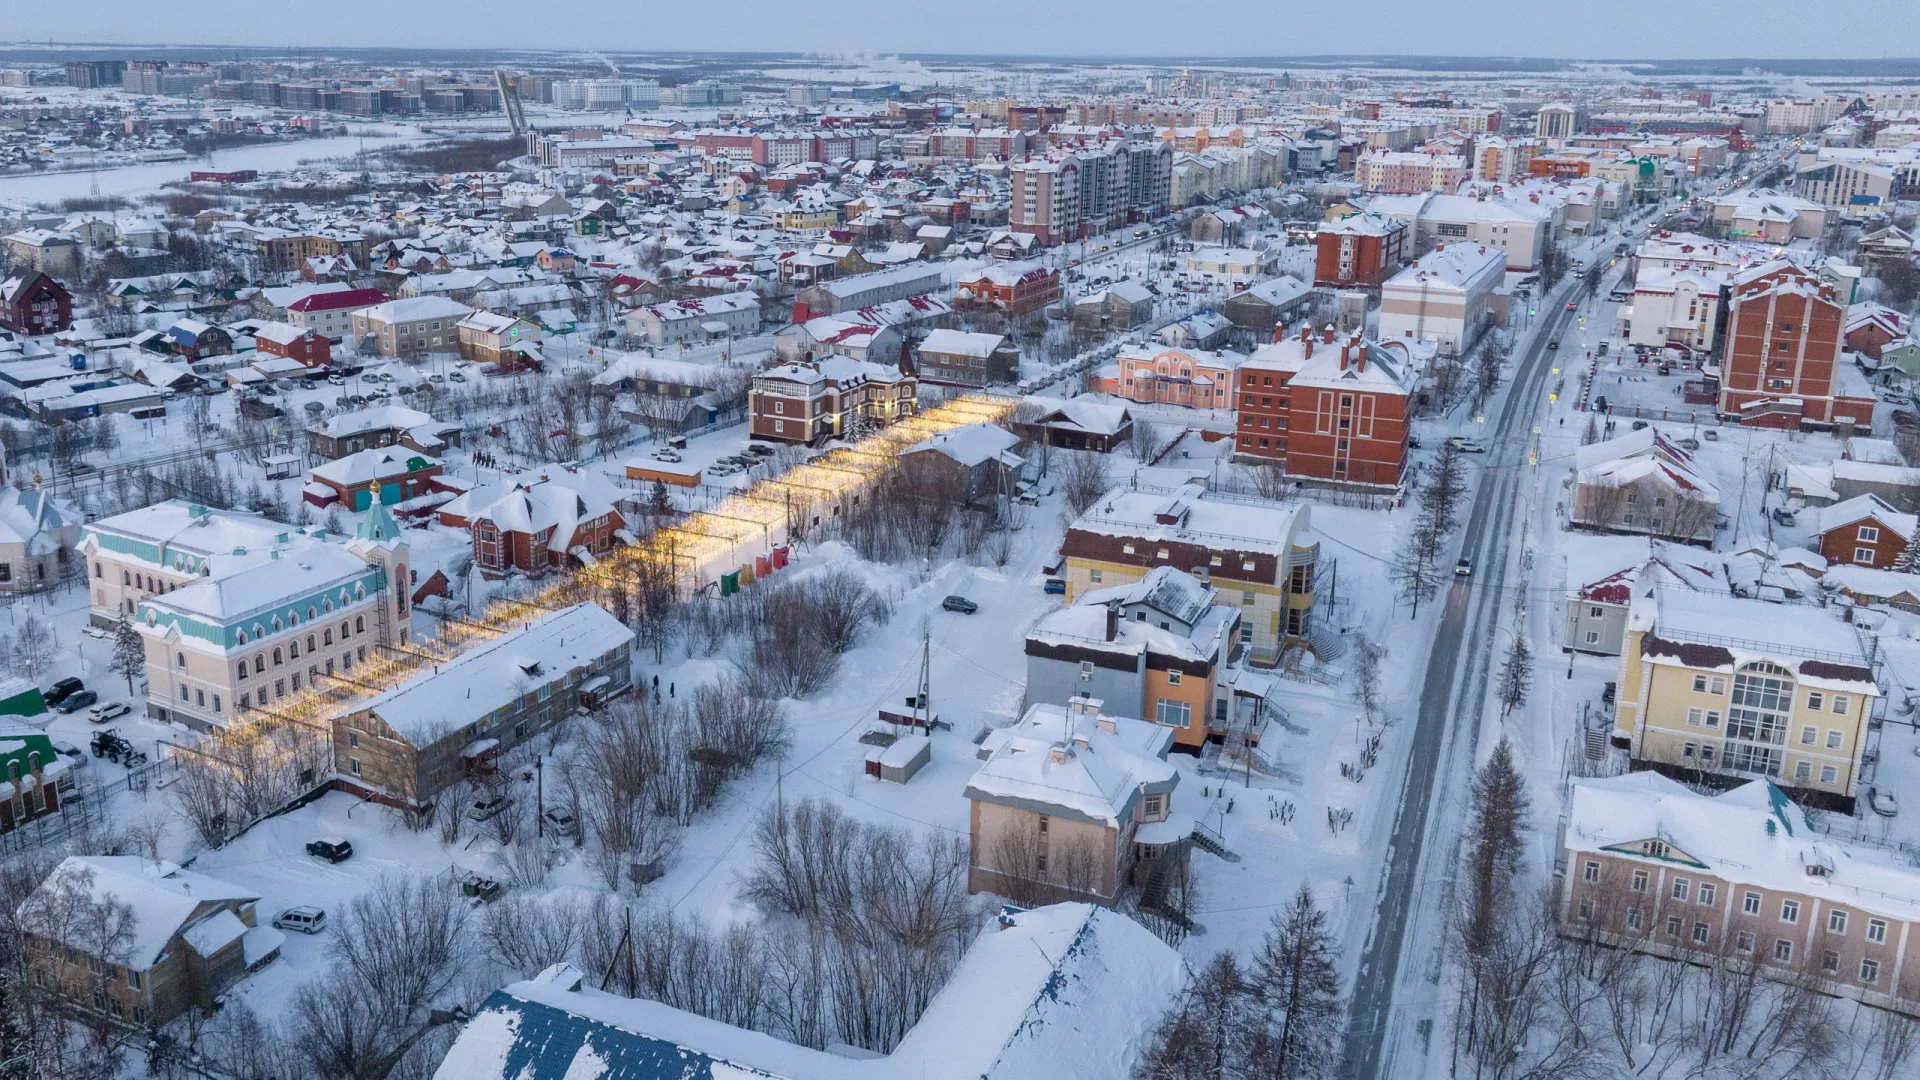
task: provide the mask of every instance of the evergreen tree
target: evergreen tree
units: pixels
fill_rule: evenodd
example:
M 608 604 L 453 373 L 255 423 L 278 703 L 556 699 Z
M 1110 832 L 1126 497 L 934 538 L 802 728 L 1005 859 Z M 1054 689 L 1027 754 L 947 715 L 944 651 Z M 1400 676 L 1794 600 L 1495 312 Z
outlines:
M 1500 932 L 1501 921 L 1510 904 L 1512 878 L 1518 868 L 1528 803 L 1525 783 L 1514 765 L 1510 744 L 1503 737 L 1474 778 L 1470 791 L 1472 818 L 1467 837 L 1468 855 L 1466 910 L 1462 927 L 1463 942 L 1470 959 L 1487 955 Z
M 649 513 L 655 517 L 663 517 L 669 515 L 672 511 L 670 494 L 662 481 L 656 480 L 653 484 L 649 494 Z
M 1338 943 L 1323 911 L 1317 907 L 1310 888 L 1303 884 L 1290 905 L 1274 916 L 1255 962 L 1254 981 L 1260 998 L 1270 1013 L 1270 1030 L 1265 1041 L 1261 1075 L 1281 1080 L 1304 1080 L 1329 1076 L 1337 1059 L 1341 1014 Z
M 1914 535 L 1906 544 L 1891 566 L 1892 571 L 1903 573 L 1913 573 L 1916 569 L 1916 563 L 1920 561 L 1920 551 L 1916 551 L 1916 545 L 1920 545 L 1920 529 L 1916 529 Z
M 134 677 L 144 672 L 145 658 L 144 641 L 123 612 L 116 623 L 113 634 L 113 649 L 109 665 L 109 671 L 126 677 L 130 696 L 134 693 Z
M 1599 441 L 1600 437 L 1597 414 L 1589 413 L 1589 419 L 1581 437 L 1581 445 L 1591 445 Z
M 1509 715 L 1515 709 L 1525 704 L 1530 688 L 1532 665 L 1531 649 L 1523 637 L 1515 634 L 1499 673 L 1497 690 L 1503 716 Z

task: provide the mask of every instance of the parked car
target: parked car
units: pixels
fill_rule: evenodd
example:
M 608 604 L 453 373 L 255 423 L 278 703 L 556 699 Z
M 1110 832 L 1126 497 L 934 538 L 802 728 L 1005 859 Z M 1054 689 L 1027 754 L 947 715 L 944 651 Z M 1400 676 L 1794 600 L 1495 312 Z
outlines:
M 90 723 L 104 723 L 110 720 L 129 714 L 131 710 L 130 705 L 124 702 L 109 702 L 95 705 L 88 710 L 87 718 Z
M 46 704 L 53 706 L 59 703 L 71 694 L 78 692 L 84 688 L 82 680 L 76 677 L 69 677 L 56 682 L 44 691 L 42 696 Z
M 943 599 L 941 607 L 947 611 L 972 615 L 978 611 L 978 605 L 962 596 L 950 595 Z
M 1898 812 L 1898 801 L 1892 792 L 1875 786 L 1870 786 L 1868 790 L 1868 801 L 1870 806 L 1875 813 L 1888 817 L 1895 817 Z
M 676 463 L 681 462 L 683 459 L 680 454 L 672 450 L 663 448 L 653 451 L 650 456 L 655 459 L 663 462 Z
M 559 836 L 568 837 L 576 836 L 578 829 L 578 823 L 572 814 L 563 808 L 549 807 L 542 814 L 547 831 Z
M 467 381 L 466 376 L 460 372 L 457 371 L 448 373 L 448 379 L 452 382 L 459 383 L 463 383 Z
M 81 690 L 65 697 L 55 708 L 63 714 L 70 714 L 93 705 L 98 701 L 98 694 L 91 690 Z
M 1631 429 L 1636 431 L 1646 429 L 1649 425 L 1647 420 L 1635 420 L 1632 424 Z
M 111 638 L 113 634 L 108 630 L 89 623 L 80 626 L 80 634 L 99 640 L 105 640 Z
M 312 906 L 298 906 L 281 912 L 271 921 L 275 929 L 290 930 L 308 934 L 317 934 L 325 925 L 326 917 L 323 909 Z
M 477 797 L 469 809 L 467 817 L 475 821 L 484 821 L 496 816 L 507 808 L 510 800 L 505 795 L 490 794 Z
M 1691 437 L 1679 439 L 1676 444 L 1689 451 L 1697 451 L 1700 445 L 1699 440 Z
M 1486 453 L 1485 447 L 1475 441 L 1458 436 L 1449 439 L 1449 443 L 1457 452 L 1468 453 Z
M 337 386 L 344 385 L 345 378 L 338 374 L 331 374 L 326 377 L 326 382 L 332 385 Z
M 1043 587 L 1045 593 L 1057 595 L 1065 595 L 1067 591 L 1067 582 L 1062 578 L 1047 578 Z
M 1785 507 L 1775 507 L 1770 514 L 1775 523 L 1784 526 L 1793 526 L 1796 522 L 1796 516 L 1793 511 Z
M 706 470 L 708 476 L 728 476 L 737 474 L 744 471 L 740 466 L 721 460 Z
M 305 846 L 308 855 L 324 859 L 330 863 L 338 863 L 351 857 L 354 851 L 349 841 L 341 838 L 333 837 L 318 839 L 310 842 Z
M 762 443 L 751 443 L 745 449 L 744 453 L 761 458 L 772 458 L 776 452 L 773 448 Z

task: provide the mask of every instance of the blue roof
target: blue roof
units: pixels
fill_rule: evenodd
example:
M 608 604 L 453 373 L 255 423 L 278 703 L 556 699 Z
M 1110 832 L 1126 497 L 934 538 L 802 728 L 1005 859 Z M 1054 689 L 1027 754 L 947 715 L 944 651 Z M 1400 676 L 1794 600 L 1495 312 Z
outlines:
M 511 1046 L 505 1050 L 499 1075 L 521 1080 L 568 1080 L 580 1054 L 589 1052 L 603 1063 L 606 1071 L 591 1073 L 598 1080 L 713 1080 L 713 1058 L 669 1041 L 624 1030 L 549 1005 L 528 1001 L 502 990 L 492 993 L 468 1026 L 505 1020 L 514 1032 Z M 772 1075 L 742 1071 L 731 1075 Z

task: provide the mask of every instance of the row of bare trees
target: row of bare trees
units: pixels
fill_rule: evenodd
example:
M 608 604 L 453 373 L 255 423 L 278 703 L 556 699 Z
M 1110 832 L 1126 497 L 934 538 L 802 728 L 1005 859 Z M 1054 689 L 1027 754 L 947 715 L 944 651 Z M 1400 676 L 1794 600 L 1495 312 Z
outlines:
M 1420 510 L 1407 531 L 1390 567 L 1398 600 L 1410 603 L 1413 617 L 1417 617 L 1419 605 L 1435 596 L 1445 575 L 1439 558 L 1447 538 L 1459 523 L 1459 516 L 1467 490 L 1463 468 L 1456 450 L 1450 442 L 1441 448 L 1426 484 L 1419 493 Z
M 730 596 L 694 602 L 677 609 L 687 655 L 714 656 L 732 648 L 743 678 L 760 694 L 770 697 L 804 697 L 825 688 L 838 668 L 840 658 L 892 618 L 892 603 L 856 572 L 842 566 L 815 572 L 776 576 Z

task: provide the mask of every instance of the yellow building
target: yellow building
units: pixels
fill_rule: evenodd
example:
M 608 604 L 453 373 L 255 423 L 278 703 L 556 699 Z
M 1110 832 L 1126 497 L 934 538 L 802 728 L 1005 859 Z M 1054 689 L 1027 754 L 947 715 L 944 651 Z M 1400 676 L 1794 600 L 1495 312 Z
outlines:
M 1687 591 L 1655 589 L 1635 597 L 1627 625 L 1612 737 L 1615 746 L 1628 749 L 1634 762 L 1683 778 L 1769 779 L 1818 805 L 1850 811 L 1857 793 L 1869 719 L 1877 691 L 1870 664 L 1853 628 L 1820 609 Z

